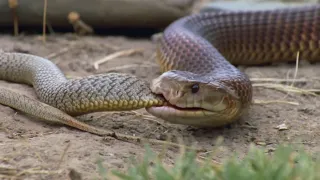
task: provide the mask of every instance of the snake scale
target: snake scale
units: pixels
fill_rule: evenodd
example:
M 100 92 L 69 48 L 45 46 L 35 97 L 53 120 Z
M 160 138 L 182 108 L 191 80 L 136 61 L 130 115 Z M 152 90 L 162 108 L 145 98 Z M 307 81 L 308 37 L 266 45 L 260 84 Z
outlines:
M 115 111 L 145 108 L 150 113 L 171 123 L 199 126 L 221 126 L 232 122 L 239 118 L 250 106 L 252 98 L 252 86 L 248 77 L 233 65 L 254 65 L 274 62 L 295 61 L 298 51 L 301 59 L 315 62 L 320 60 L 320 4 L 316 5 L 281 9 L 258 11 L 232 11 L 210 12 L 194 14 L 178 19 L 165 29 L 157 45 L 157 60 L 163 73 L 155 79 L 150 84 L 134 76 L 120 73 L 113 73 L 94 75 L 77 79 L 68 80 L 56 65 L 49 60 L 30 54 L 2 52 L 0 56 L 0 79 L 20 83 L 32 85 L 41 102 L 29 99 L 14 92 L 2 89 L 0 91 L 0 103 L 45 119 L 70 121 L 69 125 L 83 129 L 73 117 L 78 115 L 100 111 Z

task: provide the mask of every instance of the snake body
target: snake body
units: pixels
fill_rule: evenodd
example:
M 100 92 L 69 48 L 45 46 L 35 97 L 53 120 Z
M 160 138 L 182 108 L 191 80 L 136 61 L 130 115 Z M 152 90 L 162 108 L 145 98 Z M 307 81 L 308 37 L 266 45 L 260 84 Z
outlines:
M 239 12 L 229 11 L 195 14 L 179 19 L 166 28 L 158 44 L 157 53 L 157 59 L 163 74 L 152 81 L 150 89 L 148 83 L 130 75 L 117 73 L 112 73 L 88 76 L 81 79 L 68 80 L 56 65 L 46 59 L 33 55 L 18 53 L 9 53 L 1 52 L 0 57 L 0 79 L 32 85 L 41 101 L 70 115 L 79 115 L 99 111 L 129 110 L 133 109 L 146 108 L 148 112 L 169 122 L 197 126 L 220 126 L 235 121 L 250 105 L 252 98 L 252 86 L 249 78 L 232 64 L 254 65 L 270 62 L 295 61 L 298 51 L 301 58 L 312 62 L 320 60 L 320 5 L 295 8 L 260 11 L 247 11 Z M 27 108 L 32 105 L 14 106 L 26 102 L 23 98 L 5 98 L 7 91 L 0 90 L 0 103 L 13 107 L 32 114 L 42 113 L 51 110 Z
M 252 100 L 252 86 L 248 77 L 232 65 L 255 65 L 273 62 L 288 62 L 296 60 L 297 52 L 300 52 L 300 58 L 311 62 L 320 61 L 320 4 L 311 6 L 259 11 L 225 11 L 214 13 L 203 13 L 187 16 L 172 23 L 164 32 L 158 47 L 158 61 L 164 73 L 153 81 L 151 88 L 156 94 L 162 94 L 173 106 L 151 107 L 147 109 L 151 114 L 174 123 L 202 126 L 219 126 L 227 124 L 239 118 L 248 108 Z
M 0 56 L 0 79 L 2 79 L 14 82 L 27 84 L 33 86 L 39 99 L 43 102 L 59 109 L 71 115 L 76 116 L 93 112 L 103 111 L 107 110 L 112 111 L 131 110 L 163 104 L 163 98 L 152 93 L 147 83 L 132 75 L 116 73 L 101 74 L 89 76 L 82 78 L 68 80 L 57 66 L 49 60 L 33 55 L 18 53 L 6 53 L 2 52 Z

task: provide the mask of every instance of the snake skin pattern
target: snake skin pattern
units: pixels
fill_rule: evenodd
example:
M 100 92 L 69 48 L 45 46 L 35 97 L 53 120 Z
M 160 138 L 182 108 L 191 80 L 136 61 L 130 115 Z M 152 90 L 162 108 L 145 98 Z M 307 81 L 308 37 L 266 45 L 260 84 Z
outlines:
M 268 63 L 296 61 L 297 52 L 300 52 L 300 59 L 315 62 L 320 60 L 320 5 L 261 11 L 241 11 L 237 12 L 225 11 L 214 13 L 210 12 L 188 16 L 173 23 L 165 30 L 158 46 L 158 61 L 164 73 L 152 83 L 151 88 L 155 93 L 163 95 L 173 106 L 151 107 L 147 109 L 151 114 L 173 123 L 206 126 L 220 126 L 236 120 L 250 105 L 252 98 L 252 86 L 248 77 L 232 65 L 255 65 Z M 199 87 L 195 94 L 193 87 Z
M 32 85 L 41 101 L 70 115 L 79 115 L 99 111 L 116 111 L 146 108 L 149 113 L 172 123 L 200 126 L 220 126 L 234 121 L 249 108 L 252 98 L 252 86 L 248 77 L 236 68 L 234 64 L 254 65 L 272 62 L 295 61 L 297 52 L 301 52 L 299 58 L 313 62 L 320 60 L 320 5 L 315 5 L 296 8 L 258 11 L 204 13 L 191 15 L 180 19 L 172 23 L 164 32 L 158 45 L 157 54 L 157 59 L 163 74 L 152 81 L 150 89 L 148 83 L 130 75 L 114 73 L 95 75 L 80 79 L 68 80 L 58 68 L 50 61 L 37 56 L 18 53 L 0 53 L 0 79 Z M 13 107 L 34 115 L 40 114 L 43 119 L 50 119 L 50 117 L 42 114 L 50 111 L 49 106 L 37 106 L 33 101 L 29 101 L 24 98 L 18 98 L 16 94 L 12 94 L 0 89 L 0 103 Z M 63 117 L 59 110 L 59 119 L 68 119 Z
M 152 93 L 147 83 L 132 75 L 113 73 L 94 75 L 79 79 L 68 80 L 56 65 L 46 59 L 33 55 L 18 53 L 8 53 L 2 52 L 0 55 L 0 79 L 8 80 L 9 81 L 28 84 L 33 86 L 39 99 L 43 102 L 59 109 L 70 115 L 76 116 L 88 113 L 102 111 L 117 111 L 138 109 L 155 105 L 162 105 L 164 102 L 163 98 Z

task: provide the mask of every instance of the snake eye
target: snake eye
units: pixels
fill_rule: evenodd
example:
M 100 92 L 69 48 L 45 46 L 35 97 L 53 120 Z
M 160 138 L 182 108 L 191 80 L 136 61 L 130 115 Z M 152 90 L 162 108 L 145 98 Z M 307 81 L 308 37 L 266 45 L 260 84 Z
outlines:
M 199 90 L 199 85 L 197 84 L 193 84 L 191 87 L 191 91 L 193 94 L 198 92 Z

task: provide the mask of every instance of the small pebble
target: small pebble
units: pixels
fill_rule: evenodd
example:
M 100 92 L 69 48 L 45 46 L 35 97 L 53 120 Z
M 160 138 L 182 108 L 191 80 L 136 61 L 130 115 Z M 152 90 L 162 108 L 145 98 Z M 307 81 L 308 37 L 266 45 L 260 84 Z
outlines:
M 275 128 L 278 129 L 279 131 L 283 130 L 287 130 L 289 128 L 285 125 L 287 124 L 283 124 L 285 123 L 279 125 Z

